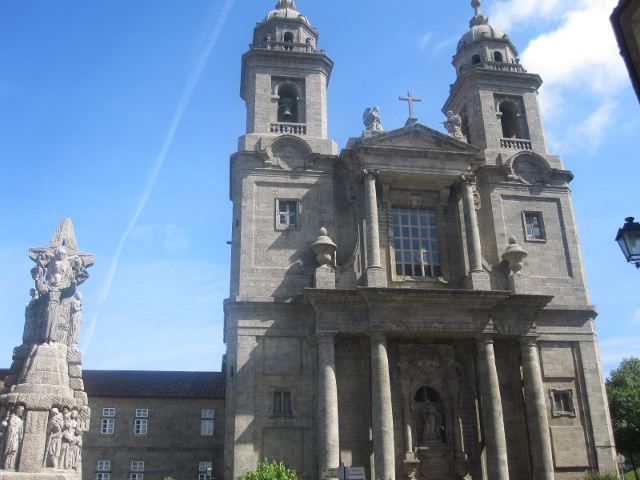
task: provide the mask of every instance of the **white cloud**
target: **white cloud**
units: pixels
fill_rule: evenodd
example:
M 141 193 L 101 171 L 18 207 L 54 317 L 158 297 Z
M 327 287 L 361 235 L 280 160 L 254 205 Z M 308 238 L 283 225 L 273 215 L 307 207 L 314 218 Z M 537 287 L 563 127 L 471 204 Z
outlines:
M 614 101 L 605 101 L 590 115 L 582 122 L 577 125 L 566 130 L 565 134 L 559 141 L 563 149 L 568 149 L 587 150 L 592 151 L 598 148 L 602 142 L 604 134 L 608 125 L 610 124 L 617 105 Z
M 624 358 L 635 357 L 640 357 L 640 337 L 636 336 L 629 336 L 627 337 L 616 337 L 601 341 L 600 343 L 601 357 L 605 373 L 617 367 Z
M 504 0 L 493 3 L 489 11 L 491 17 L 492 23 L 504 29 L 509 29 L 515 24 L 520 24 L 524 22 L 557 15 L 571 6 L 575 6 L 577 2 L 569 2 L 566 0 Z
M 419 47 L 422 52 L 430 42 L 433 36 L 431 32 L 427 32 L 420 37 L 419 43 Z

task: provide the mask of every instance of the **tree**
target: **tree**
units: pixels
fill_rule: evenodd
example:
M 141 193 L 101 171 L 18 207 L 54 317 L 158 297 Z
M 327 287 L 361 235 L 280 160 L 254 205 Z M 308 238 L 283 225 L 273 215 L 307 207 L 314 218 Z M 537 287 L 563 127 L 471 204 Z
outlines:
M 635 459 L 640 457 L 640 359 L 632 357 L 622 361 L 618 368 L 612 371 L 606 385 L 607 389 L 615 439 L 619 451 L 623 453 L 630 460 L 635 471 L 636 467 Z
M 275 461 L 270 462 L 266 459 L 264 459 L 259 462 L 256 470 L 247 472 L 240 477 L 240 480 L 297 480 L 297 472 L 294 470 L 288 469 L 284 463 Z

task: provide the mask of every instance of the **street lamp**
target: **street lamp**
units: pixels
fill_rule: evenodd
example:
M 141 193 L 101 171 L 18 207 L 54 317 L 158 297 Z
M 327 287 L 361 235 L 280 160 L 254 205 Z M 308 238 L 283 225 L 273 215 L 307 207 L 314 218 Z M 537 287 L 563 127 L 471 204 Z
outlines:
M 637 268 L 640 269 L 640 224 L 634 221 L 634 217 L 628 217 L 625 224 L 619 230 L 616 239 L 622 251 L 628 262 L 634 263 Z

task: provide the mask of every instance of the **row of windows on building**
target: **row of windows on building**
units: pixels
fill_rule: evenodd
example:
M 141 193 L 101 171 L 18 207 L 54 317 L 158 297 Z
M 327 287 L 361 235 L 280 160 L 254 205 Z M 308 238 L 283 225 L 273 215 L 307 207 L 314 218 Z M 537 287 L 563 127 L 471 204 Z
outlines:
M 133 427 L 133 433 L 138 436 L 143 436 L 149 434 L 149 409 L 145 408 L 140 408 L 135 410 L 135 415 Z M 103 408 L 99 434 L 104 435 L 112 435 L 115 431 L 116 407 Z M 215 432 L 215 409 L 202 409 L 200 417 L 201 427 L 201 436 L 213 436 Z
M 433 209 L 393 207 L 392 211 L 391 224 L 392 243 L 394 251 L 395 268 L 397 276 L 436 278 L 442 276 L 437 212 Z M 276 223 L 279 228 L 297 228 L 299 219 L 299 204 L 297 200 L 289 200 L 277 199 L 277 216 Z M 523 214 L 523 223 L 526 241 L 545 241 L 545 235 L 542 212 L 525 212 Z
M 96 466 L 96 480 L 111 480 L 112 462 L 109 460 L 98 460 Z M 130 465 L 129 476 L 129 480 L 144 480 L 145 470 L 145 462 L 141 460 L 133 460 Z M 209 461 L 198 463 L 198 476 L 197 480 L 211 480 L 212 474 L 213 463 Z

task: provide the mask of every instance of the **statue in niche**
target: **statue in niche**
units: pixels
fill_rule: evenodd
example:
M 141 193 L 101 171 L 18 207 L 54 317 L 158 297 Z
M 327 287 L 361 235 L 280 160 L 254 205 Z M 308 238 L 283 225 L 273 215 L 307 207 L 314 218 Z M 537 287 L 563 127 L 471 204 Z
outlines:
M 366 109 L 363 115 L 363 122 L 366 128 L 363 136 L 371 136 L 377 134 L 384 133 L 384 129 L 381 124 L 380 108 L 378 106 L 374 106 L 374 107 Z
M 443 418 L 431 401 L 427 401 L 422 411 L 422 417 L 424 422 L 424 426 L 422 436 L 422 444 L 436 442 L 441 440 L 441 435 L 444 429 L 443 424 Z
M 446 434 L 444 411 L 439 394 L 434 389 L 427 387 L 420 387 L 417 391 L 414 397 L 418 415 L 418 427 L 415 431 L 420 432 L 419 445 L 424 446 L 441 443 L 446 443 Z
M 24 433 L 24 421 L 23 423 L 24 406 L 18 405 L 7 415 L 0 425 L 2 429 L 3 433 L 2 437 L 3 439 L 1 455 L 2 463 L 2 467 L 6 470 L 15 470 L 18 456 Z
M 63 430 L 64 428 L 64 415 L 55 407 L 51 409 L 50 416 L 47 428 L 47 444 L 45 454 L 44 466 L 55 469 L 59 469 L 59 462 L 61 455 Z
M 452 111 L 447 111 L 447 121 L 441 123 L 445 126 L 445 127 L 449 135 L 450 136 L 458 140 L 467 142 L 462 130 L 462 120 L 460 115 L 456 114 Z

